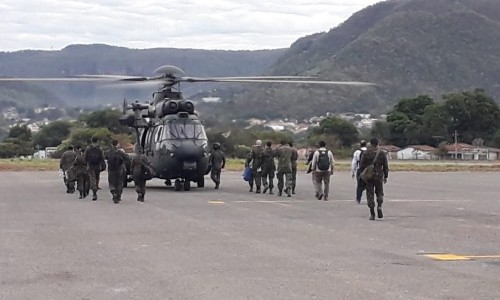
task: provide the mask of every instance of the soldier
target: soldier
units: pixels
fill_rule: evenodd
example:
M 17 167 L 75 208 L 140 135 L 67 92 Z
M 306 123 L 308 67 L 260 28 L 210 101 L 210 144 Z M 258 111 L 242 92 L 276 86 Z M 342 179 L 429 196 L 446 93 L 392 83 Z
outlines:
M 375 213 L 374 209 L 375 205 L 374 197 L 376 193 L 377 201 L 377 212 L 378 218 L 383 218 L 382 206 L 384 194 L 383 189 L 383 184 L 387 183 L 388 175 L 389 171 L 388 167 L 387 154 L 377 146 L 379 142 L 377 138 L 370 139 L 370 147 L 364 153 L 361 159 L 360 166 L 360 174 L 369 166 L 373 165 L 374 175 L 371 179 L 365 180 L 366 186 L 366 193 L 368 205 L 370 212 L 370 220 L 375 220 Z
M 251 156 L 247 158 L 247 165 L 251 164 L 253 181 L 255 182 L 256 189 L 256 193 L 261 193 L 261 187 L 262 177 L 261 179 L 262 171 L 262 164 L 263 154 L 262 141 L 257 139 L 256 143 L 252 148 L 250 155 Z
M 98 185 L 99 175 L 102 170 L 105 169 L 105 164 L 104 155 L 98 144 L 98 139 L 93 136 L 91 145 L 86 147 L 84 157 L 85 157 L 85 161 L 87 165 L 87 169 L 90 179 L 90 188 L 93 192 L 92 201 L 96 201 L 98 197 L 97 196 Z
M 333 175 L 334 167 L 334 158 L 332 152 L 326 149 L 326 143 L 323 141 L 319 141 L 319 149 L 314 152 L 312 163 L 312 170 L 316 172 L 315 176 L 316 198 L 319 200 L 324 199 L 324 201 L 328 201 L 329 192 L 330 176 Z M 324 184 L 324 188 L 322 188 L 323 182 Z
M 118 148 L 118 141 L 113 139 L 111 149 L 106 153 L 106 157 L 108 165 L 108 178 L 109 188 L 112 195 L 112 199 L 115 204 L 119 203 L 121 200 L 121 196 L 123 189 L 126 172 L 126 163 L 129 159 L 128 155 L 123 151 Z
M 365 140 L 361 140 L 360 145 L 360 149 L 356 150 L 353 155 L 353 160 L 352 158 L 351 166 L 352 178 L 356 180 L 356 200 L 358 204 L 361 202 L 362 195 L 365 188 L 365 184 L 363 180 L 360 179 L 360 170 L 359 165 L 363 154 L 367 149 L 367 144 Z
M 130 167 L 132 175 L 135 185 L 135 190 L 138 196 L 137 201 L 144 202 L 144 200 L 146 189 L 145 190 L 146 181 L 152 179 L 152 172 L 147 157 L 143 153 L 143 149 L 140 149 L 136 156 L 132 159 Z
M 293 143 L 291 142 L 290 141 L 289 145 L 292 151 L 291 161 L 292 175 L 292 194 L 295 194 L 296 181 L 297 167 L 298 153 L 297 149 L 293 147 Z
M 77 182 L 77 189 L 79 192 L 79 199 L 83 199 L 88 195 L 90 187 L 90 180 L 89 175 L 87 169 L 87 164 L 85 161 L 84 155 L 80 146 L 77 146 L 76 151 L 76 155 L 75 160 L 73 166 Z
M 278 182 L 278 196 L 282 196 L 282 191 L 285 186 L 285 192 L 289 198 L 291 195 L 292 181 L 291 183 L 292 176 L 292 172 L 291 159 L 293 152 L 292 150 L 285 141 L 281 141 L 281 145 L 275 150 L 274 155 L 278 160 L 277 174 Z
M 218 189 L 220 184 L 220 179 L 221 171 L 225 166 L 225 158 L 224 154 L 220 149 L 220 143 L 215 142 L 212 146 L 213 150 L 210 155 L 209 159 L 209 163 L 211 166 L 211 178 L 215 184 L 215 189 Z
M 76 176 L 73 167 L 74 162 L 76 158 L 76 154 L 74 150 L 73 146 L 68 146 L 66 151 L 62 154 L 59 166 L 63 173 L 64 178 L 64 182 L 66 186 L 66 192 L 71 194 L 75 192 L 75 186 Z
M 262 183 L 264 187 L 263 192 L 265 194 L 269 188 L 269 194 L 273 194 L 273 189 L 274 185 L 273 182 L 275 174 L 276 168 L 274 160 L 272 145 L 272 141 L 267 141 L 266 146 L 263 152 L 262 173 Z

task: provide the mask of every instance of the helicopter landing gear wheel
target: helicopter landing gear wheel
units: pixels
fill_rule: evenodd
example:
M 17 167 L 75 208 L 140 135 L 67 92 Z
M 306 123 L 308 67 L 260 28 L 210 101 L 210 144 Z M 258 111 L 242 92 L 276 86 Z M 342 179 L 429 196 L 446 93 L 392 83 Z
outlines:
M 189 180 L 185 180 L 184 182 L 184 186 L 182 187 L 184 187 L 184 191 L 189 191 L 190 189 L 190 182 Z
M 166 179 L 168 180 L 164 180 L 166 181 L 164 182 L 166 186 L 170 187 L 171 185 L 172 187 L 172 183 L 170 179 Z
M 198 188 L 202 188 L 204 187 L 205 179 L 204 181 L 204 176 L 200 176 L 197 181 L 197 186 Z
M 174 185 L 174 190 L 176 191 L 180 191 L 182 186 L 182 184 L 181 180 L 177 179 L 176 178 Z

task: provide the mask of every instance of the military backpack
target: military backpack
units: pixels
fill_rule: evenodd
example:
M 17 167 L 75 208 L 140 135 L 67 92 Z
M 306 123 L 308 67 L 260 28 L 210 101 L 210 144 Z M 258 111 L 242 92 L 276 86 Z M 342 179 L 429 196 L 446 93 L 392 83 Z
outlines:
M 330 168 L 330 162 L 328 150 L 318 150 L 319 154 L 317 164 L 317 169 L 321 171 L 328 171 Z
M 118 151 L 120 150 L 111 150 L 108 154 L 108 160 L 107 158 L 108 166 L 108 170 L 113 171 L 119 170 L 122 166 L 123 162 L 124 162 L 121 154 Z

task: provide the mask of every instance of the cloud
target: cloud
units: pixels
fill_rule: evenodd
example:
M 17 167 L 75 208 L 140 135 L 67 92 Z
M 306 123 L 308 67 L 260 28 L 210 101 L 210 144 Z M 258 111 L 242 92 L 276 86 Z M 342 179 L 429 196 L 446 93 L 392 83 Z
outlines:
M 70 44 L 102 43 L 135 48 L 169 47 L 180 48 L 247 50 L 282 48 L 286 47 L 302 36 L 318 32 L 326 31 L 344 21 L 355 12 L 379 0 L 289 0 L 285 1 L 271 0 L 242 1 L 232 0 L 186 0 L 182 1 L 148 0 L 16 0 L 2 0 L 0 7 L 2 14 L 0 21 L 0 36 L 1 42 L 0 51 L 14 51 L 24 49 L 60 49 Z

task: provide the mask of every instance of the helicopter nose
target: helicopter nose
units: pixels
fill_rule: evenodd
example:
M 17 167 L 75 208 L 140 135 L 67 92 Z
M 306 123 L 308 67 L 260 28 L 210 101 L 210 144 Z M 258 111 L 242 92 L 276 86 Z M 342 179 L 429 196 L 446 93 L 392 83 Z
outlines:
M 202 154 L 202 152 L 200 148 L 195 145 L 183 145 L 175 150 L 175 157 L 182 160 L 189 161 L 195 161 L 201 158 Z

